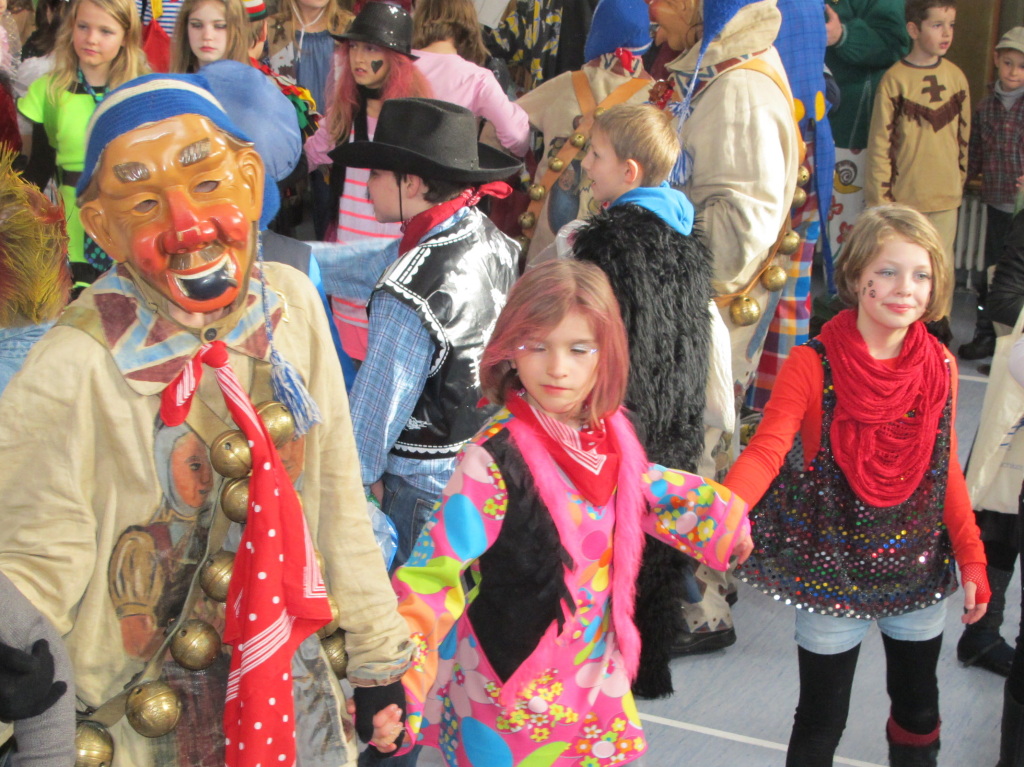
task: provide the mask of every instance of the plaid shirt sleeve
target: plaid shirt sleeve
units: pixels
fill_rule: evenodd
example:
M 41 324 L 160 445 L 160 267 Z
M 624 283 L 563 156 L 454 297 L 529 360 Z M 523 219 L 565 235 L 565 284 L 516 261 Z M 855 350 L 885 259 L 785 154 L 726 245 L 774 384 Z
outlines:
M 381 478 L 385 470 L 389 452 L 404 428 L 424 388 L 434 351 L 434 343 L 414 311 L 391 295 L 381 291 L 375 294 L 369 320 L 368 354 L 357 375 L 351 398 L 351 414 L 360 463 L 363 483 L 367 488 Z
M 1012 205 L 1016 196 L 1016 179 L 1024 173 L 1024 97 L 1020 98 L 1011 110 L 1007 111 L 997 96 L 991 94 L 980 102 L 976 112 L 971 135 L 969 165 L 971 171 L 980 171 L 982 175 L 982 200 L 990 205 Z

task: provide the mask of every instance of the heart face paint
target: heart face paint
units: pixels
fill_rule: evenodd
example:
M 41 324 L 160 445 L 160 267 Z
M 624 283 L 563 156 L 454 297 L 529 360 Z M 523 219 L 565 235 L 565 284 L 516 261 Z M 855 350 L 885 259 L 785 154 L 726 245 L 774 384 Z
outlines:
M 353 41 L 348 43 L 348 56 L 351 74 L 358 85 L 370 88 L 381 88 L 386 81 L 391 68 L 390 53 L 381 47 L 366 43 Z
M 95 175 L 99 194 L 81 207 L 86 211 L 99 208 L 106 223 L 93 234 L 115 261 L 130 263 L 141 277 L 174 304 L 189 313 L 209 314 L 230 306 L 246 287 L 253 256 L 253 238 L 262 202 L 263 166 L 254 150 L 231 139 L 206 118 L 195 115 L 182 115 L 140 127 L 111 141 L 105 149 Z M 82 216 L 88 230 L 97 228 L 97 220 L 88 211 Z

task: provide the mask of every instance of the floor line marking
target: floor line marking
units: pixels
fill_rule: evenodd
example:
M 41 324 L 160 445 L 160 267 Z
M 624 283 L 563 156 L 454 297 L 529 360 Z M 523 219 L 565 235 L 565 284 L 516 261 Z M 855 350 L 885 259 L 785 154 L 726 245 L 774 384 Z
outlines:
M 651 714 L 640 713 L 641 720 L 677 729 L 685 730 L 746 744 L 783 752 L 788 750 L 787 745 L 708 727 L 666 718 Z M 874 763 L 836 756 L 833 760 L 835 764 L 849 765 L 853 767 L 885 767 Z
M 983 383 L 988 383 L 989 377 L 985 376 L 960 373 L 958 378 L 962 381 L 965 381 Z

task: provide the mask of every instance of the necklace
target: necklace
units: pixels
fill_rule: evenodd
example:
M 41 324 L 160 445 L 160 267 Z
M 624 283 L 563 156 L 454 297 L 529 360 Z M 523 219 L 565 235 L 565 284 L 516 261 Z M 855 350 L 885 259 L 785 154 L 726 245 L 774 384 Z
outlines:
M 97 105 L 101 102 L 106 91 L 106 86 L 99 86 L 102 92 L 103 93 L 98 93 L 88 82 L 80 67 L 77 72 L 78 80 Z
M 324 15 L 327 9 L 326 4 L 313 20 L 308 23 L 304 21 L 302 16 L 293 1 L 292 6 L 293 13 L 301 28 L 299 35 L 298 49 L 295 60 L 297 66 L 301 60 L 303 49 L 304 37 L 308 28 L 316 25 Z

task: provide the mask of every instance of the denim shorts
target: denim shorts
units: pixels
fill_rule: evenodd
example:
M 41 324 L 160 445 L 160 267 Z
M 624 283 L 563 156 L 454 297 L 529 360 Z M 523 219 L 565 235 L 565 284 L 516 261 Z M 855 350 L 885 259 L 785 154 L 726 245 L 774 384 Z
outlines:
M 798 645 L 806 650 L 823 655 L 839 654 L 852 649 L 861 643 L 873 623 L 877 623 L 881 632 L 894 639 L 905 641 L 925 641 L 940 635 L 943 631 L 947 612 L 947 599 L 931 606 L 900 615 L 880 618 L 875 621 L 838 617 L 817 613 L 810 613 L 802 609 L 796 609 L 795 639 Z

